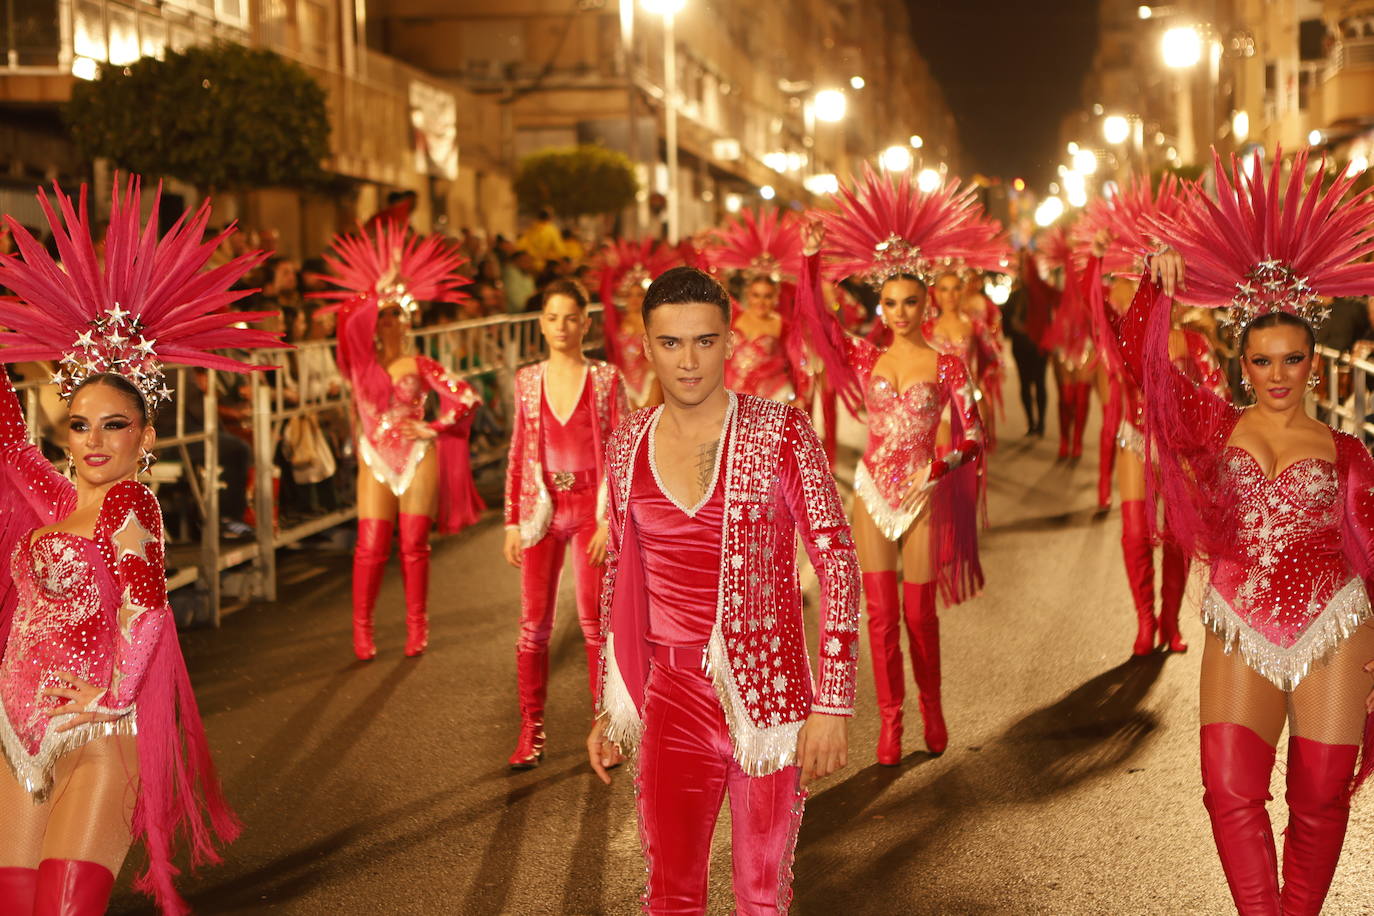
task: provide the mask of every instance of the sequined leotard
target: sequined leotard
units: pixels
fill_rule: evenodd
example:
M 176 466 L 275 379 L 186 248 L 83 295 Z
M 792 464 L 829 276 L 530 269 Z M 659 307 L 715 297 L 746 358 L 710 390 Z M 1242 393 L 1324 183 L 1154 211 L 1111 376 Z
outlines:
M 96 738 L 116 734 L 135 734 L 139 691 L 171 620 L 166 598 L 161 511 L 155 496 L 139 482 L 123 481 L 106 492 L 91 539 L 66 531 L 23 531 L 8 562 L 16 597 L 0 670 L 0 747 L 18 782 L 38 800 L 51 790 L 54 763 L 66 752 Z M 41 522 L 53 525 L 76 508 L 76 487 L 51 466 L 28 440 L 17 400 L 6 378 L 0 385 L 0 456 L 10 483 L 22 491 Z M 43 689 L 67 685 L 57 676 L 62 671 L 107 690 L 93 710 L 118 717 L 110 722 L 89 723 L 58 733 L 62 719 L 51 719 L 45 711 L 68 703 L 67 699 L 43 696 Z
M 1191 513 L 1171 512 L 1171 523 L 1196 552 L 1204 552 L 1210 565 L 1209 585 L 1201 607 L 1204 622 L 1230 650 L 1238 647 L 1246 664 L 1284 691 L 1293 690 L 1318 662 L 1371 615 L 1366 586 L 1374 526 L 1374 459 L 1358 439 L 1332 429 L 1335 461 L 1316 456 L 1300 459 L 1269 479 L 1252 454 L 1228 442 L 1244 412 L 1169 366 L 1170 378 L 1147 380 L 1151 398 L 1166 398 L 1175 421 L 1157 433 L 1161 455 L 1159 465 L 1168 507 L 1187 499 Z M 1154 288 L 1144 281 L 1122 326 L 1123 355 L 1136 380 L 1143 379 L 1145 325 L 1150 309 L 1168 307 L 1154 301 Z

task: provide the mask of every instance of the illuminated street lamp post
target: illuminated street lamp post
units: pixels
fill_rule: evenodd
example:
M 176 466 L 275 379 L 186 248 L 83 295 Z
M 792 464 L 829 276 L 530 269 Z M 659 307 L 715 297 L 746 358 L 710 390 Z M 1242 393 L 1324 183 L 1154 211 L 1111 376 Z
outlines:
M 1206 53 L 1208 65 L 1206 144 L 1211 144 L 1215 131 L 1215 97 L 1218 80 L 1219 46 L 1204 35 L 1204 30 L 1196 25 L 1171 27 L 1163 33 L 1162 52 L 1165 66 L 1176 71 L 1193 71 Z M 1196 138 L 1193 111 L 1192 76 L 1185 77 L 1179 72 L 1177 84 L 1177 100 L 1179 128 L 1179 148 L 1189 163 L 1199 162 L 1199 145 Z
M 675 16 L 685 7 L 686 0 L 641 0 L 641 5 L 649 12 L 662 17 L 664 29 L 664 82 L 665 140 L 668 176 L 667 207 L 668 235 L 670 243 L 678 241 L 680 228 L 677 122 L 677 82 L 674 25 Z

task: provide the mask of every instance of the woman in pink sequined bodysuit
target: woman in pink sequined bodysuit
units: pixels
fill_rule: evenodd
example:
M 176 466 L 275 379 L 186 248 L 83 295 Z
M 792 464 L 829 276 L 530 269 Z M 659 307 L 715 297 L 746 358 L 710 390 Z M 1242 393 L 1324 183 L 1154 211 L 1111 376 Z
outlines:
M 393 524 L 399 531 L 407 626 L 406 656 L 418 656 L 426 649 L 428 633 L 427 604 L 431 527 L 437 515 L 440 530 L 450 534 L 475 521 L 485 508 L 472 481 L 467 437 L 479 398 L 472 387 L 429 358 L 409 351 L 409 312 L 398 303 L 377 304 L 365 298 L 345 307 L 340 320 L 340 369 L 352 385 L 357 419 L 360 468 L 357 480 L 358 538 L 354 560 L 354 652 L 360 660 L 374 658 L 373 612 L 389 552 Z M 426 398 L 432 390 L 439 397 L 438 417 L 426 422 Z
M 1202 763 L 1206 806 L 1237 909 L 1244 914 L 1318 914 L 1334 873 L 1349 812 L 1349 786 L 1366 728 L 1367 662 L 1374 657 L 1374 637 L 1367 586 L 1374 531 L 1374 460 L 1359 441 L 1308 416 L 1302 404 L 1314 366 L 1312 327 L 1293 315 L 1275 312 L 1250 324 L 1241 339 L 1243 373 L 1257 404 L 1242 410 L 1195 386 L 1174 368 L 1170 409 L 1179 419 L 1161 439 L 1160 452 L 1184 457 L 1199 498 L 1190 510 L 1214 520 L 1198 543 L 1211 565 L 1201 614 L 1207 627 L 1201 678 Z M 1288 796 L 1290 820 L 1285 843 L 1282 894 L 1277 881 L 1273 832 L 1265 808 L 1276 743 L 1289 723 Z M 1162 388 L 1143 351 L 1149 310 L 1169 308 L 1144 281 L 1122 329 L 1128 362 L 1154 393 Z

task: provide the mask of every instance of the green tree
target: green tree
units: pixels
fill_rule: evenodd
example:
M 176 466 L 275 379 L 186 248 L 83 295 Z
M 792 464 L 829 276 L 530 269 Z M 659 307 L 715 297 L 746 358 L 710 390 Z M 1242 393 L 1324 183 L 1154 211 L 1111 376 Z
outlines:
M 522 160 L 515 181 L 515 190 L 521 209 L 531 213 L 545 206 L 564 218 L 615 213 L 633 202 L 638 189 L 632 164 L 623 154 L 595 145 L 583 145 L 571 148 L 556 148 L 539 151 Z
M 205 190 L 238 190 L 274 186 L 306 187 L 324 179 L 320 163 L 329 152 L 329 120 L 324 89 L 301 67 L 270 51 L 224 42 L 166 54 L 165 61 L 146 57 L 126 67 L 104 65 L 95 80 L 77 83 L 64 113 L 67 127 L 83 156 L 109 158 L 117 167 L 148 176 L 170 176 Z

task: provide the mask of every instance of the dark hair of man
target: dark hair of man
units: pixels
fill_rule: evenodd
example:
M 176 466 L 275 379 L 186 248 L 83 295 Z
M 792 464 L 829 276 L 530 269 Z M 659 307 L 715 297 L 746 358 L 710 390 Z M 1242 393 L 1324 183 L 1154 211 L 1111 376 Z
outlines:
M 572 299 L 580 311 L 585 313 L 590 302 L 590 297 L 585 287 L 579 281 L 569 278 L 562 278 L 551 282 L 544 288 L 541 308 L 549 302 L 552 297 L 560 295 Z
M 707 304 L 717 307 L 728 325 L 731 318 L 731 305 L 729 296 L 719 282 L 708 274 L 696 268 L 683 266 L 670 269 L 653 281 L 646 292 L 642 307 L 643 319 L 646 326 L 653 311 L 661 306 L 691 304 Z
M 101 385 L 115 389 L 125 396 L 132 404 L 141 424 L 146 425 L 153 419 L 143 396 L 133 384 L 121 375 L 114 373 L 99 373 L 90 375 L 74 388 L 72 399 L 74 402 L 76 393 L 89 386 L 96 385 Z
M 1289 312 L 1279 311 L 1272 311 L 1254 320 L 1247 325 L 1240 334 L 1239 347 L 1241 354 L 1245 355 L 1249 334 L 1255 330 L 1262 330 L 1282 326 L 1288 326 L 1301 328 L 1307 336 L 1309 353 L 1315 353 L 1316 339 L 1314 330 L 1311 324 L 1302 318 Z

